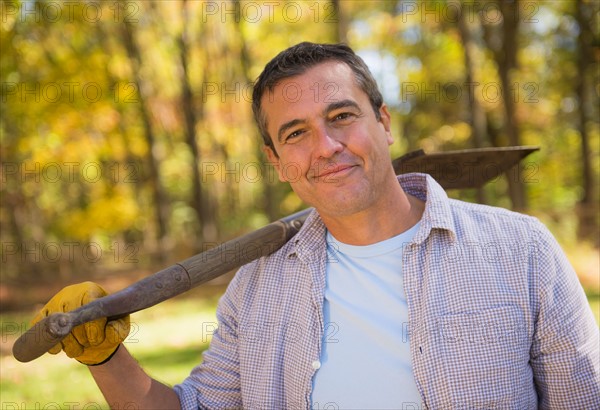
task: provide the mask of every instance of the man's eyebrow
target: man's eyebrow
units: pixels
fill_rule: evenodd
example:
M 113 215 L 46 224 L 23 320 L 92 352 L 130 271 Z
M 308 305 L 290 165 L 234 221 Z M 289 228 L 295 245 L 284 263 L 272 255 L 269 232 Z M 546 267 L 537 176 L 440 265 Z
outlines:
M 359 110 L 360 112 L 360 108 L 359 106 L 355 101 L 347 99 L 339 101 L 337 101 L 332 103 L 328 105 L 324 111 L 325 115 L 329 113 L 338 109 L 351 107 Z
M 281 125 L 278 130 L 277 134 L 277 138 L 280 143 L 282 143 L 283 135 L 287 130 L 299 124 L 303 124 L 305 121 L 301 119 L 293 119 Z

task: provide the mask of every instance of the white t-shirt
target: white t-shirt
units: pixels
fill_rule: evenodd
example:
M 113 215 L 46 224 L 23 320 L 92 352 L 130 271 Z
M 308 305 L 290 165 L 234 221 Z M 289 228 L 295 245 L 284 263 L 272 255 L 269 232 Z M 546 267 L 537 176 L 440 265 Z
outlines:
M 413 227 L 399 235 L 375 244 L 364 246 L 354 246 L 338 242 L 328 231 L 327 235 L 328 257 L 324 309 L 324 319 L 325 327 L 319 368 L 313 380 L 312 409 L 416 409 L 421 407 L 421 398 L 414 380 L 412 369 L 408 335 L 408 309 L 403 285 L 402 264 L 402 254 L 404 246 L 411 242 L 420 224 Z

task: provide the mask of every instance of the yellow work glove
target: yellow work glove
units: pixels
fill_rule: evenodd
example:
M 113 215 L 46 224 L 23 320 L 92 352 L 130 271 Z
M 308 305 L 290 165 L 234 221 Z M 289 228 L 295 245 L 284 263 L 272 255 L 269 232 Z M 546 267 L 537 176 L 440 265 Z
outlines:
M 98 319 L 75 327 L 61 342 L 48 351 L 52 354 L 57 354 L 63 349 L 68 357 L 74 358 L 83 364 L 90 365 L 100 364 L 108 359 L 115 353 L 121 342 L 125 340 L 130 330 L 130 320 L 127 316 L 117 320 L 109 321 L 105 318 Z M 107 295 L 106 291 L 96 283 L 90 281 L 65 287 L 57 293 L 32 320 L 32 325 L 53 313 L 71 311 L 94 300 Z

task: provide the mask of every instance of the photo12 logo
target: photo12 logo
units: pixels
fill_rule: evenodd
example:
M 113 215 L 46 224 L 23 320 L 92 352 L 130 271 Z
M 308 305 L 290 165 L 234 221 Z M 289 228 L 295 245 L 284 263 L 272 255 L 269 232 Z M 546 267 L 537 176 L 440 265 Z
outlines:
M 252 23 L 267 22 L 272 23 L 278 20 L 281 20 L 287 23 L 297 23 L 301 21 L 308 21 L 316 23 L 338 23 L 337 9 L 333 3 L 320 1 L 259 1 L 241 2 L 236 5 L 232 2 L 226 1 L 202 1 L 201 18 L 203 23 L 207 23 L 210 20 L 217 20 L 222 23 L 231 22 L 238 22 Z
M 500 2 L 480 1 L 454 1 L 432 2 L 420 0 L 406 0 L 399 3 L 399 13 L 402 19 L 402 23 L 406 23 L 413 19 L 424 23 L 432 21 L 438 23 L 442 22 L 451 23 L 457 23 L 461 18 L 470 23 L 472 23 L 478 20 L 485 24 L 500 24 L 503 20 L 503 14 L 509 13 L 513 15 L 515 20 L 528 24 L 540 22 L 536 17 L 540 9 L 540 1 L 505 2 L 510 3 L 515 7 L 502 8 Z
M 102 180 L 114 183 L 136 183 L 139 177 L 139 173 L 141 165 L 134 162 L 125 163 L 115 162 L 98 162 L 94 161 L 84 162 L 51 162 L 43 164 L 39 162 L 28 162 L 3 162 L 0 168 L 0 179 L 2 183 L 6 183 L 10 181 L 22 182 L 32 181 L 38 183 L 42 182 L 49 183 L 57 183 L 61 182 L 68 183 L 96 183 Z
M 100 243 L 71 241 L 59 242 L 22 242 L 6 241 L 1 243 L 0 250 L 2 263 L 37 263 L 44 262 L 48 263 L 71 262 L 81 260 L 90 263 L 98 263 L 102 261 L 111 261 L 115 263 L 138 263 L 137 255 L 139 250 L 139 244 L 133 243 L 129 243 L 123 244 L 116 242 L 104 247 Z
M 19 103 L 44 102 L 52 104 L 62 103 L 66 103 L 70 104 L 76 101 L 84 101 L 88 103 L 95 103 L 101 100 L 103 96 L 111 96 L 115 103 L 139 103 L 139 98 L 138 85 L 134 82 L 119 82 L 107 88 L 96 82 L 75 82 L 71 81 L 59 82 L 14 82 L 8 81 L 2 83 L 0 88 L 1 99 L 3 103 Z
M 452 103 L 464 100 L 471 102 L 475 100 L 493 104 L 498 103 L 504 98 L 509 98 L 515 103 L 539 103 L 539 84 L 535 82 L 515 83 L 511 84 L 507 90 L 504 90 L 501 83 L 495 82 L 454 82 L 440 83 L 410 82 L 408 81 L 401 84 L 401 103 L 409 102 L 413 100 L 422 101 L 447 102 Z
M 81 21 L 94 24 L 104 20 L 118 22 L 137 23 L 140 12 L 140 5 L 134 1 L 75 1 L 67 0 L 65 1 L 24 1 L 20 2 L 2 1 L 0 5 L 0 9 L 2 16 L 2 23 L 6 23 L 12 20 L 16 20 L 22 23 L 32 22 L 39 23 L 43 22 L 49 23 Z

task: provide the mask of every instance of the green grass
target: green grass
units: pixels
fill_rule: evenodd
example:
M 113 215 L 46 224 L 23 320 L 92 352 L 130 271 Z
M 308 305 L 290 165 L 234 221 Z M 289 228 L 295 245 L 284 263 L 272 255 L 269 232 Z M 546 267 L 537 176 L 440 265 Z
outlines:
M 181 382 L 189 373 L 191 369 L 201 361 L 201 352 L 207 348 L 211 329 L 216 321 L 215 316 L 216 299 L 198 299 L 183 298 L 170 300 L 152 308 L 135 314 L 131 316 L 132 328 L 125 345 L 148 373 L 161 382 L 171 385 Z M 59 409 L 82 410 L 109 409 L 86 367 L 67 357 L 62 353 L 55 355 L 46 354 L 34 361 L 27 363 L 21 363 L 15 360 L 6 349 L 17 329 L 26 329 L 31 314 L 2 315 L 3 352 L 0 361 L 0 410 L 55 410 Z

